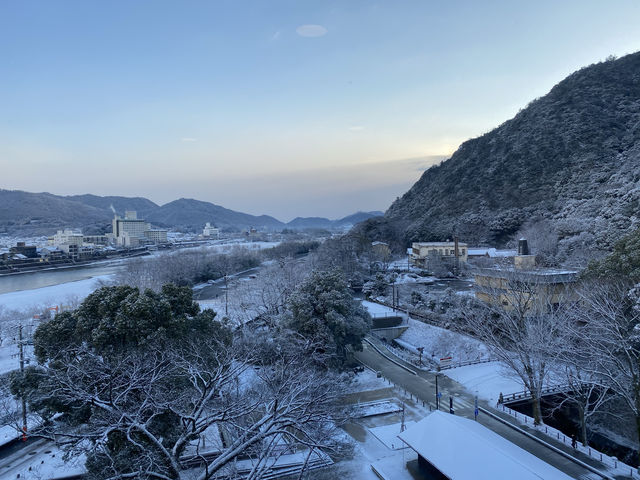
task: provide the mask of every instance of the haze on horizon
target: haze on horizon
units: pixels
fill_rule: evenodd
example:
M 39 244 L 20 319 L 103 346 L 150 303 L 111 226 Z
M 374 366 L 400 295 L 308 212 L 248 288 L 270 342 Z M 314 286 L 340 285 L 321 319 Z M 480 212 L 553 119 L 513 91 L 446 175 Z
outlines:
M 614 2 L 582 1 L 519 3 L 505 1 L 444 3 L 413 1 L 399 4 L 385 1 L 225 1 L 56 2 L 42 1 L 0 3 L 0 168 L 3 173 L 0 188 L 68 194 L 144 196 L 160 204 L 182 197 L 204 200 L 247 213 L 272 215 L 285 221 L 297 216 L 341 217 L 359 210 L 383 210 L 417 180 L 424 169 L 450 155 L 463 142 L 497 126 L 573 71 L 612 55 L 620 56 L 640 49 L 640 2 L 628 0 Z

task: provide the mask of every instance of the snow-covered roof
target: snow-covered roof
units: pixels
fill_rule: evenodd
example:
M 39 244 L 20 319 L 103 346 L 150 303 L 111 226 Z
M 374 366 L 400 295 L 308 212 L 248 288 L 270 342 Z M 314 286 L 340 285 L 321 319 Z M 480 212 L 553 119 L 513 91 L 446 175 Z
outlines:
M 464 480 L 468 479 L 481 480 L 508 479 L 529 480 L 570 480 L 569 476 L 478 423 L 472 420 L 438 411 L 434 411 L 425 418 L 397 436 L 451 480 Z
M 517 255 L 517 250 L 498 250 L 495 248 L 468 248 L 468 256 L 487 256 L 493 258 L 498 258 L 513 257 Z

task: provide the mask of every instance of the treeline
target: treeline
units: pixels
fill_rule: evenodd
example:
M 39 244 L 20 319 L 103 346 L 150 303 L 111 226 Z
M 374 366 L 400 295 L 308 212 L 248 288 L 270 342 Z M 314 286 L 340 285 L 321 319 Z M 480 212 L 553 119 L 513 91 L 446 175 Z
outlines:
M 205 248 L 184 250 L 156 256 L 136 259 L 128 262 L 122 272 L 118 274 L 116 281 L 120 284 L 136 286 L 143 289 L 148 288 L 158 290 L 163 285 L 170 283 L 181 286 L 189 286 L 210 280 L 216 280 L 225 276 L 250 269 L 258 266 L 264 261 L 297 256 L 306 254 L 316 249 L 320 243 L 316 241 L 297 241 L 282 243 L 273 247 L 260 250 L 252 249 L 245 246 L 235 246 L 225 252 L 220 252 Z

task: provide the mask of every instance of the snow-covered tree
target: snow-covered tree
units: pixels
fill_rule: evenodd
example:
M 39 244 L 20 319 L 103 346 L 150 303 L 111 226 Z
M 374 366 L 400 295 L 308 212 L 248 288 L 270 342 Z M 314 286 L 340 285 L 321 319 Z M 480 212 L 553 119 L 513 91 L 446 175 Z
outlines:
M 212 311 L 200 312 L 191 299 L 189 289 L 165 285 L 160 294 L 128 287 L 104 288 L 89 296 L 78 310 L 57 316 L 39 328 L 35 337 L 35 347 L 40 364 L 19 378 L 21 391 L 27 392 L 31 408 L 51 417 L 53 412 L 65 414 L 51 422 L 47 433 L 72 451 L 86 453 L 89 478 L 102 479 L 130 478 L 179 479 L 187 470 L 200 480 L 221 476 L 233 476 L 236 462 L 243 459 L 251 464 L 248 478 L 259 479 L 273 462 L 286 452 L 303 451 L 311 458 L 313 452 L 331 445 L 331 432 L 340 416 L 338 405 L 339 383 L 331 372 L 318 370 L 307 355 L 308 341 L 294 337 L 284 344 L 268 338 L 263 343 L 278 345 L 268 357 L 256 358 L 253 348 L 234 336 L 228 326 L 216 320 Z
M 575 311 L 578 322 L 576 336 L 580 337 L 580 349 L 576 351 L 576 358 L 582 359 L 581 370 L 590 382 L 618 396 L 624 403 L 635 419 L 637 433 L 640 438 L 640 284 L 630 288 L 627 282 L 600 282 L 596 281 L 586 285 L 580 296 L 580 308 Z
M 322 344 L 325 349 L 334 352 L 339 363 L 343 363 L 346 358 L 347 346 L 358 350 L 362 350 L 362 340 L 371 327 L 371 317 L 359 301 L 355 300 L 341 271 L 336 269 L 315 272 L 293 293 L 288 302 L 288 317 L 287 326 L 307 338 L 313 339 Z
M 549 297 L 542 296 L 539 287 L 535 281 L 526 281 L 515 274 L 507 277 L 501 288 L 485 289 L 488 296 L 493 301 L 486 303 L 476 302 L 475 307 L 463 310 L 466 329 L 488 346 L 492 355 L 507 365 L 522 382 L 526 390 L 530 392 L 534 420 L 535 424 L 540 424 L 542 420 L 540 401 L 542 389 L 552 368 L 567 344 L 570 330 L 567 326 L 570 316 L 567 307 L 563 302 L 553 306 Z

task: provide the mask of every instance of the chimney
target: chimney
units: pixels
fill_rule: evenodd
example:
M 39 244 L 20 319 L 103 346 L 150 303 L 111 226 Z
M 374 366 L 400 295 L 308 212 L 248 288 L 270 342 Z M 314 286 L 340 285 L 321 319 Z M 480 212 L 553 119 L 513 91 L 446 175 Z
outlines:
M 529 255 L 529 251 L 528 244 L 527 240 L 525 238 L 521 238 L 518 242 L 518 255 Z
M 521 238 L 518 242 L 518 253 L 514 259 L 514 267 L 519 270 L 527 270 L 535 268 L 535 255 L 530 255 L 529 250 L 528 243 L 525 238 Z

